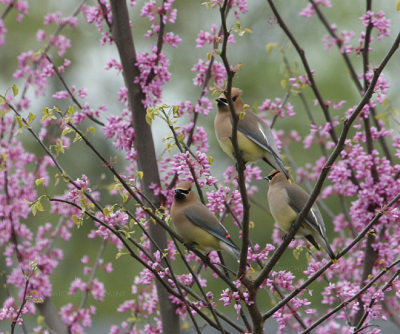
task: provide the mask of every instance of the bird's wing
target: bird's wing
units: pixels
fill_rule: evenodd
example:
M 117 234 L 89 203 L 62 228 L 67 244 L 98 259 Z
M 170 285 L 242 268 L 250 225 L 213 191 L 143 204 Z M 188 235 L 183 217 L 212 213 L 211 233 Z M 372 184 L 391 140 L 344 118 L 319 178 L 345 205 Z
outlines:
M 186 217 L 195 225 L 205 230 L 212 235 L 218 239 L 222 241 L 233 248 L 238 249 L 238 248 L 232 241 L 228 232 L 225 228 L 219 221 L 205 206 L 201 205 L 192 205 L 184 210 Z
M 239 120 L 238 125 L 238 130 L 248 137 L 252 141 L 261 147 L 268 152 L 274 155 L 274 156 L 278 156 L 275 142 L 270 128 L 255 115 L 252 111 L 248 110 L 245 114 L 243 119 Z
M 286 186 L 287 195 L 288 193 L 289 204 L 292 209 L 298 213 L 302 210 L 308 199 L 309 195 L 299 186 L 292 184 Z M 325 236 L 326 232 L 324 222 L 321 214 L 317 206 L 314 204 L 306 216 L 305 221 L 312 229 L 323 236 Z

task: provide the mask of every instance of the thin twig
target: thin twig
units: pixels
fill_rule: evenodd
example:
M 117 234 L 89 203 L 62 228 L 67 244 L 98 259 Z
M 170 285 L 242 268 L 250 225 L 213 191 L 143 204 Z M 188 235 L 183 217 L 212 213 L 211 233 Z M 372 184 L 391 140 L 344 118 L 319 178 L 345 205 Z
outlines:
M 343 58 L 350 74 L 350 76 L 357 89 L 362 96 L 363 93 L 363 89 L 361 84 L 359 80 L 355 69 L 347 53 L 342 51 L 343 41 L 338 37 L 326 18 L 314 0 L 309 0 L 313 7 L 318 17 L 328 32 L 335 41 L 339 51 Z M 379 137 L 379 142 L 386 157 L 392 163 L 392 157 L 389 149 L 384 137 Z M 377 117 L 376 111 L 374 107 L 370 107 L 370 109 L 374 123 L 378 131 L 381 131 L 381 126 Z M 365 40 L 369 40 L 369 36 L 368 39 Z M 365 52 L 365 46 L 364 49 Z
M 369 311 L 375 303 L 376 299 L 375 297 L 371 298 L 371 299 L 367 309 L 366 310 L 355 329 L 356 331 L 359 330 L 367 318 L 369 314 Z M 397 270 L 393 276 L 389 280 L 382 289 L 379 289 L 383 292 L 389 288 L 392 284 L 395 279 L 398 278 L 399 274 L 400 274 L 400 270 Z
M 51 59 L 48 55 L 48 53 L 44 54 L 47 60 L 51 63 L 56 74 L 62 84 L 67 91 L 69 96 L 75 104 L 81 111 L 83 108 L 82 106 L 74 95 L 71 90 L 68 86 L 60 72 Z M 89 119 L 96 123 L 97 124 L 102 126 L 106 125 L 104 123 L 98 120 L 93 116 L 91 115 L 87 115 Z
M 359 115 L 364 107 L 369 101 L 374 91 L 375 86 L 380 75 L 384 68 L 399 46 L 400 42 L 400 33 L 399 33 L 391 48 L 378 67 L 374 71 L 374 75 L 366 92 L 352 114 L 344 122 L 344 124 L 338 143 L 326 162 L 307 202 L 297 217 L 296 221 L 293 223 L 287 236 L 280 246 L 275 251 L 265 267 L 255 280 L 255 287 L 259 287 L 277 262 L 293 238 L 298 229 L 311 208 L 322 188 L 324 182 L 329 172 L 330 168 L 336 160 L 340 153 L 344 148 L 344 144 L 352 124 Z
M 389 266 L 384 269 L 377 275 L 367 284 L 354 295 L 344 301 L 332 310 L 325 315 L 321 317 L 305 330 L 300 334 L 304 334 L 308 333 L 330 317 L 331 316 L 336 313 L 351 302 L 358 298 L 365 292 L 381 277 L 385 274 L 392 268 L 398 264 L 400 263 L 400 260 L 397 260 Z M 396 272 L 396 277 L 398 274 L 398 272 Z
M 292 292 L 288 295 L 280 302 L 263 315 L 263 319 L 267 319 L 284 306 L 293 298 L 297 295 L 307 287 L 314 281 L 324 273 L 334 262 L 330 261 L 321 268 L 302 284 Z M 343 251 L 337 254 L 336 258 L 339 259 L 350 251 L 357 243 L 361 241 L 364 237 L 370 230 L 378 221 L 381 216 L 393 205 L 400 199 L 400 191 L 389 203 L 382 208 L 369 223 L 364 228 L 350 243 Z
M 306 57 L 305 52 L 300 46 L 294 36 L 289 29 L 284 21 L 281 17 L 272 0 L 267 0 L 280 26 L 294 46 L 299 55 L 304 67 L 311 87 L 317 99 L 322 110 L 326 120 L 329 124 L 333 124 L 329 111 L 316 84 L 311 70 Z M 335 131 L 334 126 L 331 126 L 329 132 L 332 139 L 335 143 L 339 142 Z

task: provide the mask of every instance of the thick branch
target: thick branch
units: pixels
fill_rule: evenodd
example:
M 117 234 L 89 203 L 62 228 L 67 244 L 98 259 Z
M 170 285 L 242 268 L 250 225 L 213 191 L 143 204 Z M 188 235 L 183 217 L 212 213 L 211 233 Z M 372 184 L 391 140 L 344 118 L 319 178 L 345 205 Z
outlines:
M 153 139 L 151 129 L 145 119 L 146 113 L 145 106 L 143 105 L 144 95 L 139 83 L 134 83 L 135 79 L 140 76 L 139 69 L 136 65 L 136 53 L 131 32 L 127 6 L 125 0 L 112 0 L 111 5 L 113 18 L 112 27 L 112 34 L 120 56 L 125 84 L 128 90 L 128 98 L 133 117 L 133 125 L 135 132 L 135 147 L 137 151 L 138 163 L 138 167 L 140 171 L 145 171 L 143 177 L 143 185 L 146 196 L 152 200 L 156 207 L 160 206 L 161 198 L 155 195 L 149 188 L 151 184 L 160 185 L 160 181 Z M 168 292 L 161 286 L 160 281 L 156 281 L 157 291 L 163 328 L 163 332 L 174 333 L 180 333 L 179 318 L 175 311 L 175 306 L 170 302 Z M 166 232 L 157 224 L 149 223 L 150 233 L 158 244 L 159 248 L 163 249 L 167 248 Z M 157 249 L 152 243 L 152 252 Z

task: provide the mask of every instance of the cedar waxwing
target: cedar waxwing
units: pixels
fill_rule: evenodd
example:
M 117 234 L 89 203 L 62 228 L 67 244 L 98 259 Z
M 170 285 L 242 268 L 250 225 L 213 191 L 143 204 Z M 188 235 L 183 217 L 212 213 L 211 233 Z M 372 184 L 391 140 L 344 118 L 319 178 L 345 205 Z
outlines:
M 243 118 L 238 120 L 238 127 L 237 138 L 240 151 L 245 162 L 256 161 L 262 159 L 275 169 L 281 170 L 286 176 L 289 179 L 285 168 L 278 154 L 275 142 L 270 128 L 254 113 L 250 110 L 247 110 Z M 234 149 L 231 141 L 232 133 L 232 118 L 229 106 L 225 94 L 221 94 L 217 100 L 218 104 L 218 111 L 214 121 L 214 125 L 217 139 L 223 151 L 232 158 L 234 158 Z M 235 111 L 238 115 L 243 111 L 244 103 L 240 96 L 242 91 L 237 88 L 232 88 L 231 97 L 235 107 Z
M 269 181 L 268 200 L 271 213 L 281 230 L 287 233 L 310 196 L 298 185 L 290 182 L 279 170 L 274 170 L 265 178 Z M 296 237 L 304 237 L 314 246 L 319 249 L 318 243 L 326 250 L 332 260 L 335 260 L 336 257 L 329 244 L 326 235 L 326 228 L 321 214 L 315 203 L 311 208 L 304 221 L 300 226 L 296 233 Z
M 234 256 L 238 258 L 240 254 L 239 248 L 233 243 L 227 230 L 214 215 L 209 210 L 205 205 L 200 202 L 191 189 L 193 182 L 186 181 L 178 184 L 175 190 L 174 200 L 170 212 L 173 223 L 177 232 L 187 244 L 197 247 L 207 252 L 214 250 L 220 250 L 224 249 Z

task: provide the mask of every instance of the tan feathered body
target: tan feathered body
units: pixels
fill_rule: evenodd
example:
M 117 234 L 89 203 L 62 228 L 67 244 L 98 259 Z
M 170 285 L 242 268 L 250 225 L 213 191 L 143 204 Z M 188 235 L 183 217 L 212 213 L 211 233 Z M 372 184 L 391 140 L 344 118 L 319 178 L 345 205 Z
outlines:
M 300 186 L 291 182 L 278 170 L 273 170 L 267 178 L 270 180 L 267 197 L 271 213 L 281 230 L 287 233 L 308 200 L 309 196 Z M 305 219 L 296 233 L 295 237 L 304 237 L 317 248 L 319 249 L 318 244 L 324 248 L 332 259 L 336 258 L 327 240 L 325 224 L 318 208 L 314 203 Z
M 232 124 L 230 120 L 231 116 L 230 111 L 226 112 L 218 112 L 215 118 L 214 123 L 216 135 L 218 141 L 220 146 L 225 153 L 234 160 L 233 154 L 234 150 L 231 139 L 232 135 Z M 242 153 L 242 158 L 247 162 L 257 161 L 262 159 L 265 155 L 265 151 L 261 147 L 250 140 L 242 133 L 238 131 L 237 135 L 238 139 L 239 147 Z
M 252 162 L 260 160 L 264 160 L 274 168 L 286 173 L 286 171 L 278 154 L 275 142 L 271 130 L 255 113 L 250 110 L 246 110 L 243 118 L 238 120 L 238 127 L 237 136 L 239 149 L 243 159 L 247 162 Z M 217 99 L 218 105 L 218 109 L 214 121 L 214 126 L 217 139 L 223 151 L 232 158 L 234 158 L 234 150 L 232 142 L 232 135 L 233 129 L 231 112 L 224 93 Z M 237 88 L 232 88 L 231 96 L 234 104 L 236 114 L 239 116 L 244 109 L 244 103 L 240 96 L 242 91 Z
M 240 252 L 238 248 L 231 239 L 228 232 L 215 216 L 209 210 L 204 204 L 202 204 L 191 190 L 192 182 L 182 182 L 177 185 L 175 197 L 170 212 L 172 221 L 179 236 L 181 236 L 185 243 L 189 244 L 207 252 L 214 250 L 226 250 L 234 256 L 238 257 Z

